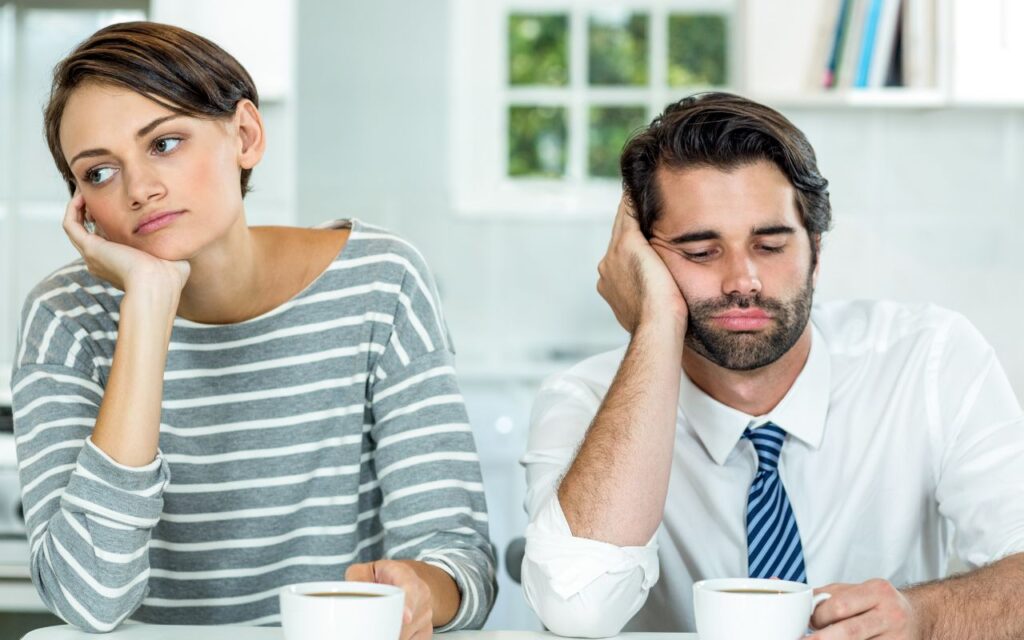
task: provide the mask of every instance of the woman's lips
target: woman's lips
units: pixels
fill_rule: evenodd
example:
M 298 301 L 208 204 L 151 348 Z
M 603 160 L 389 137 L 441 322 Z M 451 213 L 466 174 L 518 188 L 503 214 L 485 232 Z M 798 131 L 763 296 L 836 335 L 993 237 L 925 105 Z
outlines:
M 717 325 L 723 328 L 734 331 L 755 331 L 763 328 L 772 322 L 772 317 L 761 310 L 739 310 L 722 314 L 713 317 L 713 322 Z
M 135 229 L 134 233 L 140 235 L 145 235 L 154 232 L 167 226 L 174 222 L 177 218 L 184 214 L 184 211 L 172 211 L 158 214 L 147 219 Z

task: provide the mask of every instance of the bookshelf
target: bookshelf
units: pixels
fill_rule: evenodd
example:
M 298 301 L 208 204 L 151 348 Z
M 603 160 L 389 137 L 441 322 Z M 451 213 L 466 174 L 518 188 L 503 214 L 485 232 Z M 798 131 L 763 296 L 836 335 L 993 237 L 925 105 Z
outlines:
M 772 0 L 739 0 L 737 7 L 741 35 L 738 55 L 743 62 L 742 89 L 751 97 L 783 108 L 814 108 L 939 109 L 943 108 L 998 109 L 1024 108 L 1024 76 L 1018 70 L 1024 67 L 1024 3 L 1019 0 Z M 885 51 L 882 58 L 891 62 L 887 77 L 871 67 L 870 86 L 858 87 L 857 63 L 868 64 L 861 58 L 865 41 L 865 23 L 870 20 L 872 8 L 878 13 L 872 52 Z M 826 72 L 833 56 L 841 8 L 847 7 L 843 55 L 835 74 L 839 87 L 825 88 Z M 899 51 L 890 40 L 886 46 L 884 32 L 900 41 Z M 883 86 L 885 79 L 902 82 L 905 86 Z M 889 11 L 889 27 L 885 27 L 884 12 Z M 864 68 L 860 80 L 869 76 Z

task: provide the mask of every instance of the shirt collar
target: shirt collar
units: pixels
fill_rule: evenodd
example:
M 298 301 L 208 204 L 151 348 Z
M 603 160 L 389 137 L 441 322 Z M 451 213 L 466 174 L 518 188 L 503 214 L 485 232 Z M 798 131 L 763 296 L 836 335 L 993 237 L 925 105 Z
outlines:
M 782 428 L 789 434 L 815 449 L 820 446 L 829 402 L 831 364 L 827 346 L 822 335 L 812 323 L 812 338 L 807 362 L 789 390 L 777 406 L 765 416 L 753 416 L 720 403 L 697 387 L 684 372 L 681 377 L 679 409 L 692 426 L 709 454 L 719 466 L 724 463 L 747 427 L 756 427 L 770 421 Z

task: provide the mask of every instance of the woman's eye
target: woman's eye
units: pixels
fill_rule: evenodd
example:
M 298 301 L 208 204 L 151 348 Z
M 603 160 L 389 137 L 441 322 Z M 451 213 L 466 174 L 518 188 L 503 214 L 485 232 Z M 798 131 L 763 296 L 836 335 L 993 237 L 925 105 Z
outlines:
M 175 149 L 179 145 L 182 140 L 181 138 L 173 137 L 167 137 L 156 140 L 152 147 L 159 153 L 167 153 Z
M 99 185 L 105 183 L 112 176 L 115 171 L 115 169 L 111 167 L 103 167 L 89 170 L 86 174 L 86 180 L 93 185 Z

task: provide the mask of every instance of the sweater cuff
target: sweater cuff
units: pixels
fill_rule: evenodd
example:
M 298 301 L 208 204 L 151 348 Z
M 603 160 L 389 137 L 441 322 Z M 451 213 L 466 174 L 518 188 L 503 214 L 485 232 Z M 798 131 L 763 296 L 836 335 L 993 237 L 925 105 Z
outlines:
M 76 469 L 72 474 L 62 498 L 62 505 L 65 510 L 103 518 L 133 528 L 151 528 L 157 524 L 163 509 L 163 492 L 170 480 L 169 468 L 160 451 L 152 462 L 142 467 L 129 467 L 116 462 L 87 438 L 79 456 Z

